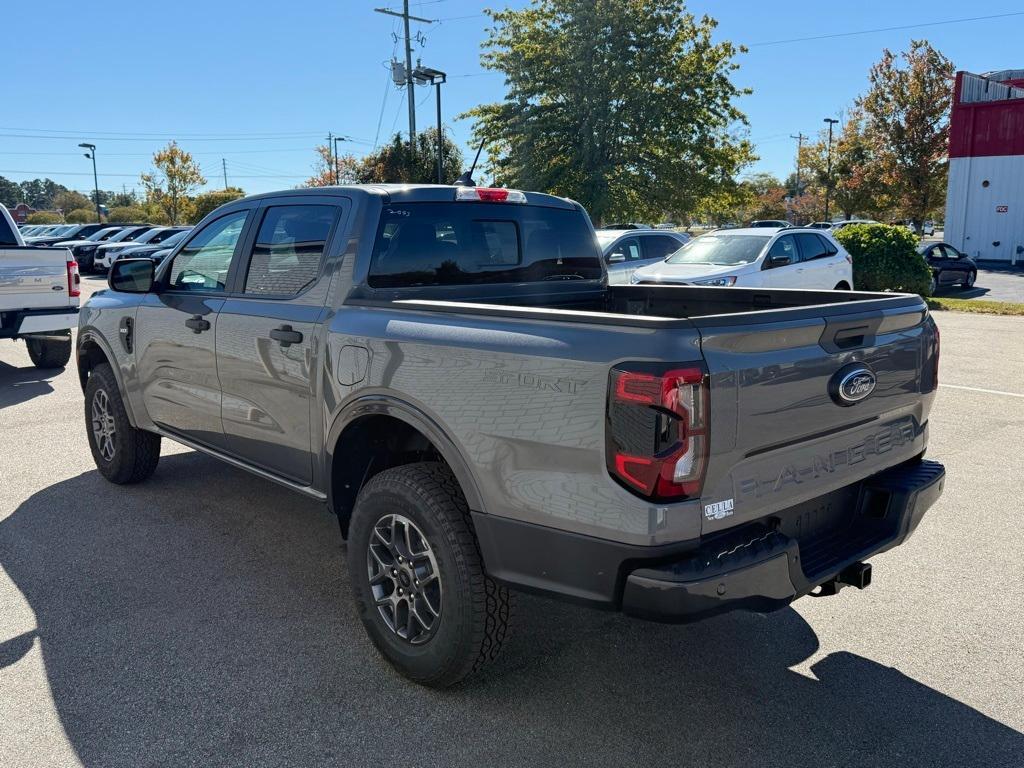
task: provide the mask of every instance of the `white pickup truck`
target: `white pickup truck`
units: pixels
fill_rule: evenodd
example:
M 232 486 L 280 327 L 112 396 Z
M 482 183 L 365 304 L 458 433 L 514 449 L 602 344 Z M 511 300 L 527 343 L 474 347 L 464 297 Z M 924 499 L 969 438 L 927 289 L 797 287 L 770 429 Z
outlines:
M 0 339 L 25 340 L 32 363 L 38 368 L 61 368 L 69 362 L 71 351 L 71 327 L 77 327 L 80 297 L 80 278 L 77 264 L 67 248 L 27 246 L 5 206 L 0 205 Z

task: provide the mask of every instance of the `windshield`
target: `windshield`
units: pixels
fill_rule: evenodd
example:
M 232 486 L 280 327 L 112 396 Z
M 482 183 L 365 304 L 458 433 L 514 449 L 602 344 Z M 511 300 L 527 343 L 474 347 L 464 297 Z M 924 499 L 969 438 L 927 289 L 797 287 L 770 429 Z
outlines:
M 729 234 L 724 232 L 704 235 L 692 240 L 667 258 L 666 262 L 670 264 L 691 264 L 740 265 L 750 263 L 757 259 L 765 245 L 770 241 L 770 236 Z
M 95 242 L 96 241 L 106 240 L 121 230 L 118 228 L 105 228 L 93 233 L 93 234 L 86 238 L 86 240 Z
M 161 228 L 155 228 L 146 231 L 133 240 L 135 243 L 142 244 L 148 243 L 160 234 L 165 231 Z
M 183 240 L 190 230 L 186 230 L 178 232 L 164 240 L 159 244 L 165 248 L 171 248 L 173 247 Z
M 108 242 L 115 242 L 132 241 L 147 230 L 147 228 L 137 227 L 129 227 L 111 237 Z

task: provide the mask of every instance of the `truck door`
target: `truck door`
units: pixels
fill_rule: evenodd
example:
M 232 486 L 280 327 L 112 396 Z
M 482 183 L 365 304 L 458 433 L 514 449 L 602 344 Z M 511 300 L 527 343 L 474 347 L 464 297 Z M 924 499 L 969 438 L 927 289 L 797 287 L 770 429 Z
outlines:
M 147 295 L 138 308 L 133 329 L 129 326 L 126 336 L 132 339 L 145 406 L 151 419 L 163 428 L 209 446 L 224 448 L 220 407 L 221 395 L 215 359 L 215 337 L 218 317 L 246 228 L 252 209 L 242 209 L 225 214 L 199 229 L 182 247 L 162 274 L 160 290 Z
M 337 198 L 303 197 L 286 201 L 276 200 L 259 208 L 254 227 L 256 234 L 241 263 L 234 289 L 220 310 L 216 341 L 217 365 L 223 394 L 222 413 L 227 450 L 239 458 L 296 482 L 308 484 L 312 478 L 311 416 L 315 400 L 313 374 L 321 349 L 315 333 L 324 313 L 329 277 L 323 274 L 324 256 L 332 236 L 344 217 L 344 203 Z

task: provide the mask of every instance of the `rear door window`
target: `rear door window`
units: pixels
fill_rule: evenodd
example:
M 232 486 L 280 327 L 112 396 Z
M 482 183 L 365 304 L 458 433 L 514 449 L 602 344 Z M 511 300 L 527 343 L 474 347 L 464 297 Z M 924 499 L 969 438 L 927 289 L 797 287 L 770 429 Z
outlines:
M 319 276 L 321 260 L 329 237 L 340 208 L 328 205 L 291 205 L 287 206 L 272 206 L 266 209 L 253 249 L 245 281 L 244 293 L 288 296 L 298 294 Z
M 817 235 L 812 233 L 801 233 L 795 235 L 801 255 L 801 261 L 809 261 L 825 257 L 829 255 L 831 250 L 827 245 L 824 240 Z
M 660 235 L 643 237 L 644 259 L 654 259 L 661 260 L 665 258 L 670 254 L 682 247 L 683 244 L 671 237 Z
M 367 281 L 372 288 L 391 288 L 576 279 L 598 280 L 602 277 L 601 254 L 585 216 L 580 211 L 524 205 L 483 203 L 408 203 L 383 206 Z

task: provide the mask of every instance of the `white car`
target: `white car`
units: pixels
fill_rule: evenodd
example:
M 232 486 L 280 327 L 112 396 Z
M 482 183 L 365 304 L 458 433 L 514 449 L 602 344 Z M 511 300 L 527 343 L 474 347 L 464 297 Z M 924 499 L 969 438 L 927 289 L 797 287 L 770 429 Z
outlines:
M 636 270 L 631 277 L 631 283 L 660 284 L 682 284 L 725 287 L 729 286 L 777 288 L 852 290 L 852 258 L 830 234 L 822 230 L 791 228 L 770 231 L 765 228 L 743 228 L 716 231 L 698 237 L 660 263 Z
M 688 234 L 665 230 L 645 229 L 627 229 L 619 230 L 603 229 L 597 231 L 598 242 L 602 250 L 607 268 L 609 284 L 629 284 L 632 273 L 639 267 L 658 263 L 687 243 L 692 238 Z

